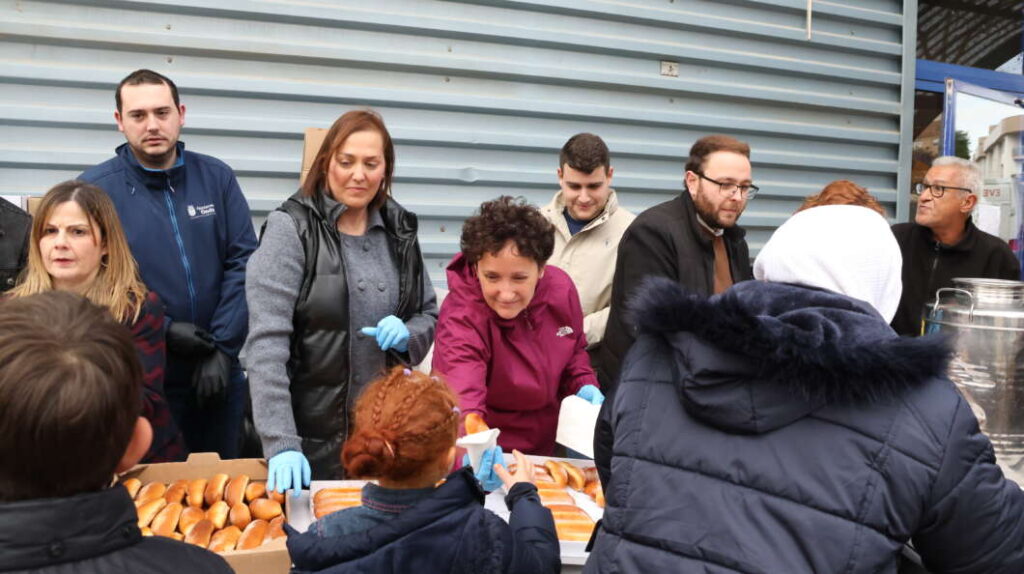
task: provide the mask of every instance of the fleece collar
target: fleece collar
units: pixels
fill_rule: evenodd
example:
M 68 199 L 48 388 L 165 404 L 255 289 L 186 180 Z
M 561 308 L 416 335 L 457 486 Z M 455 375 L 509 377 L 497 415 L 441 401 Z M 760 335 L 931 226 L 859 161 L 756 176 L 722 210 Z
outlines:
M 708 298 L 688 292 L 676 283 L 660 277 L 646 280 L 632 306 L 641 333 L 664 337 L 673 350 L 683 404 L 692 415 L 739 432 L 762 432 L 783 426 L 828 403 L 878 400 L 899 394 L 906 389 L 945 374 L 951 349 L 942 337 L 905 338 L 897 336 L 876 311 L 866 302 L 825 290 L 795 285 L 755 281 L 741 282 L 722 294 Z

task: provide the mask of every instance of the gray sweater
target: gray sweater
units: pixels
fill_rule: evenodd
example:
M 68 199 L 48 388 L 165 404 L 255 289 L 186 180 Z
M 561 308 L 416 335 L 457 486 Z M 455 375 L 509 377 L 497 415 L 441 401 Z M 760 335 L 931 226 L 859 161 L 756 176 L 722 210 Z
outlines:
M 269 214 L 261 243 L 248 262 L 246 274 L 246 296 L 250 311 L 249 332 L 245 347 L 255 426 L 262 440 L 265 458 L 269 458 L 285 450 L 301 450 L 301 440 L 296 430 L 286 365 L 289 358 L 294 308 L 302 283 L 305 263 L 302 245 L 294 222 L 288 214 L 275 211 Z M 360 236 L 342 235 L 342 254 L 346 263 L 351 341 L 350 356 L 357 359 L 349 366 L 353 385 L 347 401 L 350 409 L 363 387 L 381 373 L 386 366 L 386 357 L 373 338 L 359 334 L 360 327 L 376 325 L 377 321 L 392 313 L 398 302 L 398 271 L 388 248 L 386 234 L 379 212 L 370 211 L 366 234 Z M 412 365 L 421 362 L 431 346 L 438 313 L 435 294 L 424 265 L 421 297 L 423 313 L 414 316 L 405 323 L 410 332 L 408 351 Z M 335 205 L 331 212 L 332 217 L 339 215 L 344 206 Z

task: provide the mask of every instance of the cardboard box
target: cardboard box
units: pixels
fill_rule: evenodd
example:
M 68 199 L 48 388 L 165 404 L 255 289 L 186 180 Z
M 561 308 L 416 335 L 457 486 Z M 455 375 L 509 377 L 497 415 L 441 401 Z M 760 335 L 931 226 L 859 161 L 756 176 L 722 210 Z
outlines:
M 241 459 L 221 460 L 217 453 L 192 453 L 186 462 L 139 465 L 125 473 L 122 478 L 137 478 L 144 484 L 154 481 L 168 483 L 181 479 L 209 478 L 218 473 L 223 473 L 233 477 L 244 473 L 254 480 L 266 481 L 267 475 L 267 462 L 262 459 Z M 285 538 L 279 538 L 254 549 L 227 552 L 220 554 L 238 574 L 286 574 L 290 571 L 291 561 L 287 551 Z
M 22 208 L 34 217 L 42 200 L 42 196 L 23 196 L 23 204 Z
M 328 130 L 324 128 L 317 128 L 311 127 L 305 129 L 302 166 L 300 174 L 300 186 L 303 183 L 309 171 L 313 161 L 323 142 Z

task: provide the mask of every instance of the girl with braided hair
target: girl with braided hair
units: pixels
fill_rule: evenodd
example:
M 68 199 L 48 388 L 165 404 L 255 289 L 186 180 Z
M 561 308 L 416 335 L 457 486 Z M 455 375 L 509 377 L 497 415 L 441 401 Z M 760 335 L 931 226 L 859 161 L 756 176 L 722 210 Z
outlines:
M 509 524 L 483 507 L 483 491 L 469 466 L 452 473 L 460 414 L 456 397 L 439 378 L 397 367 L 369 385 L 359 399 L 354 412 L 355 426 L 341 453 L 347 476 L 378 480 L 363 487 L 361 506 L 335 512 L 314 523 L 304 535 L 289 530 L 288 547 L 296 571 L 338 574 L 346 572 L 377 572 L 553 573 L 560 571 L 559 548 L 550 511 L 542 506 L 533 481 L 532 463 L 516 450 L 517 470 L 511 475 L 501 464 L 494 467 L 509 491 L 505 500 L 511 513 Z

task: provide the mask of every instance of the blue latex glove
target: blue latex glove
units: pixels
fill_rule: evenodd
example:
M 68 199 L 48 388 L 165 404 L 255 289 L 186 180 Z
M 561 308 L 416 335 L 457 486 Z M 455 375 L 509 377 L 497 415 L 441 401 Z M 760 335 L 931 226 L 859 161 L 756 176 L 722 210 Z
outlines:
M 474 469 L 474 474 L 481 484 L 484 491 L 490 492 L 498 490 L 503 486 L 503 482 L 493 468 L 493 464 L 500 464 L 504 467 L 504 461 L 502 448 L 499 445 L 491 449 L 485 450 L 481 457 L 480 465 L 480 469 Z M 463 456 L 463 466 L 470 466 L 469 454 Z
M 580 388 L 576 395 L 594 405 L 602 405 L 606 397 L 604 395 L 596 386 L 588 384 Z
M 400 352 L 406 352 L 408 348 L 408 344 L 410 333 L 404 322 L 394 315 L 389 315 L 380 320 L 376 327 L 364 327 L 360 330 L 362 334 L 375 337 L 379 347 L 383 351 L 393 348 Z
M 302 486 L 309 486 L 311 478 L 311 468 L 307 459 L 301 452 L 290 450 L 285 450 L 270 458 L 268 462 L 268 476 L 266 487 L 268 491 L 275 490 L 279 493 L 283 493 L 290 488 L 293 493 L 293 497 L 299 497 Z

